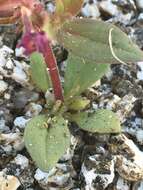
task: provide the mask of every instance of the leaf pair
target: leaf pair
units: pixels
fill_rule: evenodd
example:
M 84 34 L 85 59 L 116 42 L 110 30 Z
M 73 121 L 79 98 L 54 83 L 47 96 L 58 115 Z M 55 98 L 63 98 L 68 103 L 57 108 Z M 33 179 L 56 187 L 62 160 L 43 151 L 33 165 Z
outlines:
M 46 115 L 40 115 L 33 118 L 28 123 L 24 133 L 25 145 L 33 159 L 41 170 L 46 171 L 50 170 L 57 162 L 62 155 L 63 155 L 70 144 L 70 137 L 68 129 L 66 120 L 60 115 L 56 116 L 49 121 L 48 123 L 49 119 Z M 120 133 L 121 129 L 120 122 L 115 113 L 111 112 L 112 111 L 101 109 L 103 110 L 98 110 L 94 113 L 90 114 L 86 112 L 83 112 L 71 115 L 70 120 L 76 122 L 80 128 L 86 131 L 94 133 L 106 134 L 107 133 Z

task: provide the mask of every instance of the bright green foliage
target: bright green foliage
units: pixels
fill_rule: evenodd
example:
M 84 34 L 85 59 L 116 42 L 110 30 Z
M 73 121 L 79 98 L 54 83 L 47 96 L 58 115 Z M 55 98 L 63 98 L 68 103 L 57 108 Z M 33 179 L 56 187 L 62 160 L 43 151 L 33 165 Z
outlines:
M 100 109 L 93 113 L 82 112 L 77 114 L 72 115 L 71 117 L 72 121 L 76 122 L 81 129 L 94 133 L 98 133 L 102 134 L 107 133 L 120 133 L 121 131 L 120 121 L 119 120 L 115 113 L 111 112 L 113 111 L 102 109 Z
M 30 58 L 31 72 L 31 76 L 33 81 L 38 88 L 43 91 L 46 92 L 49 87 L 50 83 L 50 82 L 47 69 L 44 59 L 42 55 L 43 54 L 37 53 L 39 52 L 35 52 L 31 54 Z
M 85 109 L 88 104 L 89 106 L 90 100 L 86 99 L 88 98 L 80 97 L 74 97 L 74 98 L 70 100 L 70 103 L 68 100 L 68 105 L 67 105 L 69 110 L 73 110 L 78 111 Z
M 26 148 L 27 148 L 31 156 L 36 163 L 39 168 L 44 171 L 48 171 L 50 169 L 55 165 L 58 160 L 64 153 L 69 146 L 70 142 L 70 137 L 67 125 L 67 122 L 61 117 L 63 116 L 55 116 L 55 117 L 51 119 L 50 123 L 47 122 L 48 118 L 44 115 L 39 115 L 29 121 L 25 130 L 25 132 L 24 136 Z
M 58 39 L 63 45 L 66 48 L 74 55 L 81 58 L 82 59 L 87 59 L 89 63 L 90 62 L 93 62 L 97 64 L 100 63 L 109 63 L 111 64 L 120 62 L 117 59 L 117 58 L 127 63 L 136 61 L 143 60 L 143 52 L 134 44 L 132 42 L 124 32 L 123 32 L 118 28 L 111 24 L 100 21 L 89 19 L 74 19 L 70 21 L 69 21 L 64 24 L 60 34 L 58 34 Z M 89 76 L 90 78 L 90 74 L 89 72 Z
M 93 61 L 82 58 L 74 55 L 70 54 L 67 61 L 68 62 L 67 65 L 65 75 L 64 91 L 65 95 L 65 99 L 69 99 L 72 96 L 78 95 L 86 89 L 91 86 L 98 80 L 108 71 L 109 67 L 109 65 L 107 64 L 97 64 Z

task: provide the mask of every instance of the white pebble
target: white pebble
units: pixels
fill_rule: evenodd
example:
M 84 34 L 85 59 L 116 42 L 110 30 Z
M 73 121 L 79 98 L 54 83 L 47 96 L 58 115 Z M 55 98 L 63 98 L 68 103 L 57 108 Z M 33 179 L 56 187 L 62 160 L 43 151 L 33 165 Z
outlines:
M 36 171 L 35 176 L 34 174 L 34 178 L 38 181 L 40 181 L 48 178 L 49 174 L 45 172 L 42 171 L 38 168 Z
M 47 6 L 47 10 L 51 13 L 53 13 L 55 11 L 55 7 L 52 3 L 48 3 Z
M 116 188 L 118 189 L 116 190 L 129 190 L 130 188 L 127 182 L 128 181 L 123 180 L 125 179 L 119 178 L 117 182 Z
M 8 100 L 11 98 L 11 95 L 7 93 L 5 93 L 4 96 L 5 99 Z
M 86 184 L 85 189 L 88 190 L 95 190 L 95 188 L 93 182 L 97 178 L 99 177 L 101 179 L 103 187 L 106 188 L 111 182 L 112 184 L 115 175 L 114 172 L 114 160 L 115 159 L 111 160 L 110 166 L 110 170 L 109 174 L 103 173 L 99 173 L 95 170 L 97 169 L 93 167 L 91 170 L 87 169 L 85 165 L 83 163 L 82 168 L 82 173 L 85 179 Z M 96 160 L 95 158 L 95 163 L 96 161 Z M 94 156 L 96 157 L 96 155 Z
M 16 117 L 14 121 L 14 125 L 24 129 L 26 125 L 26 124 L 29 120 L 30 119 L 26 119 L 22 116 L 18 117 Z
M 143 130 L 142 129 L 138 129 L 136 132 L 136 136 L 137 140 L 140 144 L 143 144 Z
M 96 4 L 91 4 L 93 5 L 87 4 L 82 8 L 82 10 L 81 11 L 83 15 L 87 17 L 92 17 L 97 18 L 101 15 L 100 14 L 99 10 Z
M 99 4 L 100 8 L 107 12 L 111 15 L 113 15 L 111 16 L 115 15 L 113 16 L 118 15 L 119 11 L 116 5 L 115 5 L 110 1 L 112 0 L 107 0 L 109 1 L 101 1 Z
M 140 67 L 140 71 L 137 72 L 137 77 L 139 80 L 143 80 L 143 62 L 138 62 L 138 66 Z
M 140 184 L 140 185 L 137 190 L 143 190 L 143 180 Z
M 27 81 L 27 76 L 23 70 L 23 69 L 20 65 L 19 67 L 20 63 L 19 64 L 17 63 L 16 67 L 14 67 L 12 75 L 12 77 L 16 82 L 21 83 L 26 83 Z
M 0 94 L 2 94 L 7 90 L 8 86 L 8 85 L 5 81 L 1 80 L 0 81 Z
M 23 57 L 24 55 L 24 51 L 26 50 L 22 47 L 18 48 L 16 48 L 15 51 L 15 55 L 18 57 Z
M 27 168 L 29 164 L 29 160 L 24 156 L 20 154 L 17 154 L 17 155 L 14 160 L 16 164 L 21 166 L 22 170 L 23 169 Z
M 143 9 L 143 0 L 136 0 L 137 6 L 141 9 Z

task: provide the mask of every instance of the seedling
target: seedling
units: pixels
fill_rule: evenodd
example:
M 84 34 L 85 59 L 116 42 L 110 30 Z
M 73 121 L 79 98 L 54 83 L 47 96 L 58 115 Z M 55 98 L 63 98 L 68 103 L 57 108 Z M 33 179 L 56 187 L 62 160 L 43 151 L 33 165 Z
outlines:
M 83 98 L 80 94 L 90 87 L 107 72 L 111 64 L 121 63 L 125 64 L 143 60 L 143 53 L 127 36 L 127 35 L 114 25 L 93 19 L 77 18 L 73 17 L 79 12 L 84 0 L 56 0 L 55 4 L 56 8 L 54 13 L 48 14 L 44 9 L 43 5 L 38 0 L 15 0 L 11 1 L 5 0 L 0 0 L 0 24 L 13 23 L 17 23 L 18 27 L 16 32 L 23 31 L 23 35 L 18 47 L 21 46 L 25 48 L 25 52 L 30 58 L 31 72 L 31 77 L 36 86 L 45 93 L 49 88 L 53 89 L 54 98 L 47 99 L 47 110 L 42 114 L 31 119 L 28 123 L 25 130 L 24 136 L 26 148 L 40 169 L 47 171 L 55 165 L 58 160 L 64 153 L 70 144 L 70 136 L 68 128 L 68 124 L 71 122 L 75 122 L 83 130 L 93 133 L 99 133 L 103 134 L 108 133 L 121 133 L 121 128 L 119 120 L 116 115 L 112 111 L 101 109 L 91 113 L 86 108 L 89 106 L 90 102 L 87 98 Z M 61 83 L 55 57 L 52 50 L 51 46 L 53 42 L 57 42 L 66 48 L 68 52 L 68 56 L 63 85 Z

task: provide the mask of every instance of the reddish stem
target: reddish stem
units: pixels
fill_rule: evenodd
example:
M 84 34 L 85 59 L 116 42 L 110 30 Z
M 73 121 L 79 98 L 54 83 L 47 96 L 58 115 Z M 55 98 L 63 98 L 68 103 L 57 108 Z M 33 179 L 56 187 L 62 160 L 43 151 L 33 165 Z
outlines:
M 63 101 L 63 97 L 62 88 L 60 80 L 59 71 L 58 73 L 57 63 L 51 47 L 49 43 L 47 45 L 47 54 L 45 56 L 45 61 L 48 67 L 50 76 L 51 78 L 52 83 L 55 97 L 56 100 L 60 100 Z
M 44 59 L 45 57 L 45 62 L 47 65 L 49 72 L 51 80 L 54 93 L 55 99 L 55 100 L 59 100 L 63 101 L 64 100 L 63 96 L 61 83 L 59 74 L 56 60 L 51 47 L 50 40 L 49 40 L 44 32 L 40 32 L 32 33 L 27 32 L 23 37 L 21 41 L 21 43 L 19 43 L 18 47 L 22 46 L 23 47 L 26 49 L 25 54 L 29 55 L 30 54 L 35 51 L 37 51 L 43 54 Z M 26 30 L 29 30 L 29 28 L 26 28 Z
M 60 100 L 62 101 L 64 100 L 63 96 L 61 83 L 59 74 L 56 60 L 51 47 L 50 42 L 47 38 L 45 34 L 43 33 L 40 34 L 42 35 L 38 35 L 36 41 L 37 50 L 42 53 L 45 59 L 45 61 L 49 70 L 49 72 L 52 83 L 54 94 L 56 100 Z

